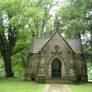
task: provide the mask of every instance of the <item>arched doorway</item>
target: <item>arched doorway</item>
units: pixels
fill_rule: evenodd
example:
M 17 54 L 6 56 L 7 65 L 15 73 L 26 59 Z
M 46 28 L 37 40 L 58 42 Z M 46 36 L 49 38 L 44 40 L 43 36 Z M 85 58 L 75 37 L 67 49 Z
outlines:
M 62 65 L 59 59 L 54 59 L 52 63 L 52 78 L 55 79 L 61 79 L 61 69 Z

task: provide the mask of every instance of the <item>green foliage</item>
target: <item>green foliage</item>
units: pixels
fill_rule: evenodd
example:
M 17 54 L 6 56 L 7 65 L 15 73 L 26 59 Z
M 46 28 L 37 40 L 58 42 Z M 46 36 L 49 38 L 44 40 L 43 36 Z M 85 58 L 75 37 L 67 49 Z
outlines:
M 35 34 L 35 36 L 39 37 L 42 32 L 40 31 L 44 31 L 44 28 L 47 22 L 47 21 L 50 17 L 49 11 L 53 5 L 53 0 L 20 0 L 0 0 L 0 33 L 0 38 L 3 38 L 1 39 L 0 40 L 0 50 L 2 57 L 3 55 L 4 61 L 5 62 L 12 63 L 12 67 L 10 71 L 12 72 L 12 68 L 15 75 L 17 78 L 19 75 L 19 73 L 21 77 L 24 74 L 26 65 L 28 61 L 28 55 L 29 57 L 31 43 L 33 31 Z M 10 64 L 8 64 L 4 67 L 8 66 Z M 8 56 L 9 58 L 11 60 L 8 60 Z M 10 65 L 9 67 L 11 67 Z M 6 70 L 8 69 L 4 69 Z M 8 61 L 5 61 L 6 60 Z
M 74 0 L 70 1 L 67 1 L 67 4 L 59 9 L 58 13 L 61 18 L 61 22 L 63 23 L 63 29 L 65 32 L 66 33 L 66 37 L 71 38 L 69 37 L 73 38 L 77 38 L 77 36 L 79 32 L 83 33 L 84 32 L 86 27 L 84 17 L 85 19 L 85 16 L 87 12 L 86 13 L 87 9 L 87 0 Z
M 0 78 L 4 77 L 5 76 L 5 72 L 4 63 L 2 58 L 0 58 Z
M 40 83 L 44 83 L 46 79 L 45 76 L 46 75 L 37 75 L 36 77 L 36 81 Z
M 18 39 L 20 39 L 19 34 L 21 35 L 22 34 L 21 38 L 26 40 L 27 36 L 27 34 L 30 32 L 26 31 L 25 33 L 26 35 L 23 34 L 23 31 L 26 30 L 25 23 L 24 25 L 23 19 L 25 19 L 24 16 L 26 11 L 25 11 L 27 6 L 28 0 L 23 1 L 21 0 L 2 0 L 4 1 L 0 1 L 1 5 L 0 6 L 0 10 L 1 14 L 0 19 L 1 19 L 0 24 L 1 28 L 0 33 L 0 51 L 2 56 L 3 56 L 6 74 L 7 78 L 9 76 L 13 76 L 13 74 L 11 66 L 11 59 L 13 55 L 19 51 L 20 51 L 24 48 L 27 47 L 28 43 L 30 42 L 25 41 L 21 41 Z M 21 44 L 23 46 L 18 46 L 17 44 L 18 42 L 19 40 Z M 24 42 L 26 42 L 27 43 L 26 46 L 25 46 Z M 17 45 L 18 48 L 19 49 L 15 49 Z M 24 38 L 22 37 L 25 36 Z M 31 40 L 30 41 L 31 43 Z
M 91 79 L 92 81 L 92 64 L 90 62 L 92 61 L 89 61 L 88 65 L 87 63 L 88 69 L 88 75 L 89 81 Z
M 88 64 L 88 74 L 89 78 L 91 78 L 92 64 L 92 12 L 91 14 L 92 10 L 92 2 L 89 0 L 66 0 L 66 4 L 59 9 L 58 14 L 60 18 L 62 27 L 61 29 L 63 33 L 64 33 L 66 38 L 72 38 L 76 39 L 76 38 L 81 39 L 82 39 L 81 42 L 83 51 L 81 52 L 85 54 L 86 61 Z M 90 37 L 86 36 L 89 35 L 90 35 Z M 79 34 L 80 34 L 80 38 L 79 38 Z
M 27 65 L 29 56 L 31 44 L 31 40 L 32 38 L 30 30 L 29 32 L 24 31 L 20 31 L 20 33 L 18 35 L 18 40 L 17 40 L 15 48 L 13 50 L 12 63 L 14 73 L 15 71 L 15 76 L 21 78 L 25 77 L 24 76 L 26 65 Z

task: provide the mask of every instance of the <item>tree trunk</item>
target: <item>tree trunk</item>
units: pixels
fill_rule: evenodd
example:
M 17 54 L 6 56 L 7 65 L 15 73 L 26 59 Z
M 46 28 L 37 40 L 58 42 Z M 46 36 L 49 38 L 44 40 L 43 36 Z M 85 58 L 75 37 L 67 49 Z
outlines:
M 44 28 L 46 24 L 46 20 L 43 20 L 42 23 L 41 33 L 40 36 L 43 36 Z
M 80 42 L 82 54 L 81 55 L 81 61 L 82 59 L 81 65 L 82 63 L 81 72 L 81 80 L 79 75 L 78 77 L 78 81 L 82 81 L 87 82 L 88 81 L 87 68 L 85 56 L 83 47 L 81 37 L 81 35 L 79 31 L 78 35 Z
M 92 31 L 90 31 L 91 35 L 91 42 L 90 40 L 91 47 L 92 49 Z M 92 28 L 91 27 L 91 29 L 92 29 Z
M 12 71 L 11 60 L 11 56 L 7 55 L 9 56 L 3 57 L 4 59 L 4 63 L 5 67 L 6 77 L 14 77 L 14 75 Z

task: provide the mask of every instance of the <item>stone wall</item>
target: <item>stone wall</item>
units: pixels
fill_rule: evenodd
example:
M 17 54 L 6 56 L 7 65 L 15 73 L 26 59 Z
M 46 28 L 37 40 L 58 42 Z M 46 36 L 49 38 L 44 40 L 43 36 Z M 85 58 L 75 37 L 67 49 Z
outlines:
M 69 47 L 67 43 L 66 43 L 62 37 L 60 37 L 60 35 L 58 33 L 56 34 L 51 38 L 50 39 L 48 42 L 41 51 L 40 53 L 41 55 L 41 59 L 40 64 L 44 65 L 43 66 L 42 70 L 44 74 L 44 76 L 45 74 L 47 78 L 50 79 L 52 78 L 51 73 L 52 75 L 52 64 L 53 60 L 57 58 L 61 61 L 62 65 L 62 70 L 61 68 L 62 73 L 61 71 L 62 75 L 61 73 L 62 76 L 61 76 L 63 80 L 66 76 L 67 78 L 72 76 L 73 78 L 73 76 L 76 77 L 75 74 L 75 69 L 74 71 L 75 67 L 74 69 L 75 65 L 74 67 L 75 62 L 73 54 L 74 54 L 71 48 L 72 47 Z M 56 47 L 57 45 L 57 49 Z

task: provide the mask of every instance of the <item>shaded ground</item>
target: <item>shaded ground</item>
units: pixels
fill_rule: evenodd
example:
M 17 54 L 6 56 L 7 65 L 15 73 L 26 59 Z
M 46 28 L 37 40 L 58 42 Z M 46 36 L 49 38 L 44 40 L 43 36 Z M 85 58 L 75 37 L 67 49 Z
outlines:
M 73 92 L 92 92 L 92 83 L 81 83 L 77 84 L 70 84 L 69 86 Z
M 29 81 L 25 81 L 16 79 L 0 79 L 0 92 L 42 92 L 45 86 L 45 84 L 41 84 Z
M 47 84 L 43 91 L 44 92 L 72 92 L 68 86 L 69 85 L 63 84 Z

